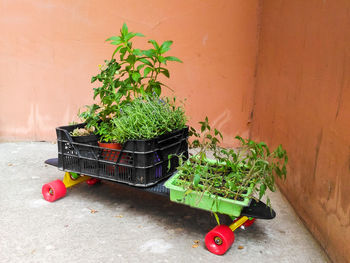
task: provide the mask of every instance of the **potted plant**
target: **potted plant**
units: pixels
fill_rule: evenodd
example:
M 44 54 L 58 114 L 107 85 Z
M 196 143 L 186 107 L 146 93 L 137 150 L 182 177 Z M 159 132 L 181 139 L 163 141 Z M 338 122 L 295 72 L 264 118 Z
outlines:
M 182 107 L 175 106 L 175 100 L 160 97 L 162 87 L 166 86 L 160 80 L 161 75 L 169 78 L 170 74 L 166 66 L 168 61 L 182 62 L 178 58 L 164 55 L 172 45 L 173 41 L 166 41 L 160 44 L 153 40 L 148 41 L 153 47 L 143 50 L 135 48 L 132 42 L 133 38 L 143 34 L 130 32 L 124 23 L 119 35 L 106 39 L 113 45 L 117 45 L 110 60 L 106 60 L 104 65 L 100 67 L 100 73 L 92 77 L 91 82 L 100 82 L 99 87 L 94 88 L 94 99 L 97 103 L 87 106 L 79 115 L 89 129 L 93 126 L 95 135 L 99 136 L 99 147 L 89 147 L 98 151 L 97 157 L 89 158 L 82 158 L 70 150 L 71 146 L 66 131 L 60 127 L 57 130 L 59 150 L 59 167 L 72 171 L 89 175 L 100 178 L 144 187 L 153 185 L 164 178 L 170 176 L 178 164 L 178 159 L 175 155 L 179 154 L 188 155 L 188 146 L 187 142 L 188 128 L 185 124 L 186 118 Z M 167 169 L 168 154 L 174 154 L 172 158 L 168 169 Z
M 266 193 L 267 188 L 274 192 L 276 190 L 274 174 L 283 179 L 286 177 L 286 166 L 288 159 L 286 151 L 280 145 L 274 151 L 270 151 L 267 145 L 262 142 L 256 142 L 236 136 L 240 143 L 240 147 L 236 150 L 217 147 L 222 137 L 221 133 L 215 129 L 212 131 L 207 118 L 204 122 L 201 122 L 201 130 L 202 134 L 198 133 L 193 127 L 190 132 L 197 138 L 192 142 L 192 146 L 199 147 L 199 151 L 177 168 L 177 174 L 166 182 L 165 186 L 170 189 L 170 198 L 172 201 L 186 204 L 195 207 L 232 216 L 239 216 L 242 208 L 249 205 L 249 201 L 252 199 L 260 200 Z M 214 159 L 207 158 L 207 153 L 209 150 L 213 152 Z M 267 205 L 270 205 L 270 200 L 267 196 Z
M 165 68 L 168 61 L 173 61 L 182 62 L 178 58 L 171 56 L 165 56 L 165 53 L 170 50 L 173 41 L 165 41 L 160 45 L 154 40 L 149 40 L 153 47 L 149 49 L 145 50 L 134 48 L 132 40 L 135 36 L 143 37 L 144 35 L 140 33 L 129 32 L 127 25 L 124 23 L 120 31 L 120 35 L 111 37 L 106 40 L 116 47 L 110 60 L 106 60 L 104 65 L 100 67 L 100 73 L 92 77 L 91 82 L 93 83 L 97 81 L 101 83 L 100 87 L 94 89 L 94 100 L 99 96 L 100 102 L 86 107 L 86 110 L 79 115 L 87 124 L 87 128 L 94 127 L 96 132 L 100 137 L 99 145 L 104 148 L 121 149 L 121 143 L 114 140 L 115 134 L 112 130 L 116 128 L 113 120 L 118 119 L 122 110 L 123 106 L 128 104 L 135 98 L 142 96 L 147 96 L 160 95 L 162 87 L 166 85 L 159 81 L 159 76 L 162 75 L 168 78 L 170 77 L 169 70 Z

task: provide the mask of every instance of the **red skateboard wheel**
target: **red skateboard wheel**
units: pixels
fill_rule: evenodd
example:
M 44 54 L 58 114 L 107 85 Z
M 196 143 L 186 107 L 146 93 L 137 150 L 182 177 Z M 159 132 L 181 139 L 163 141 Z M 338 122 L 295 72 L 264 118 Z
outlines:
M 217 226 L 209 232 L 207 234 L 205 238 L 205 243 L 208 250 L 212 253 L 218 255 L 222 255 L 230 248 L 234 241 L 234 234 L 230 228 L 228 226 L 224 225 L 221 225 Z
M 52 202 L 61 198 L 65 196 L 66 194 L 66 188 L 64 184 L 61 180 L 56 180 L 49 183 L 43 185 L 42 190 L 42 192 L 44 199 L 50 202 Z
M 254 218 L 250 219 L 252 220 L 248 220 L 242 225 L 246 228 L 249 227 L 254 223 L 256 219 Z
M 101 180 L 96 178 L 92 178 L 88 180 L 85 182 L 89 185 L 95 185 L 95 184 L 100 182 Z

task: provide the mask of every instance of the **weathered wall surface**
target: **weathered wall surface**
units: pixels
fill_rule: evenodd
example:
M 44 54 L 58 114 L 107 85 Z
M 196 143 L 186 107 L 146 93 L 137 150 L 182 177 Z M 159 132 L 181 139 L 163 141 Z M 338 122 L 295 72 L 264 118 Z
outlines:
M 55 127 L 66 124 L 74 119 L 79 108 L 92 102 L 92 91 L 91 76 L 98 72 L 98 65 L 111 55 L 113 47 L 103 41 L 108 37 L 116 34 L 124 21 L 132 31 L 145 33 L 147 39 L 174 40 L 174 46 L 169 54 L 181 58 L 185 64 L 172 63 L 169 67 L 172 76 L 168 83 L 179 98 L 187 98 L 187 110 L 192 125 L 206 116 L 226 135 L 225 145 L 231 145 L 231 139 L 236 133 L 265 141 L 272 145 L 283 144 L 289 153 L 290 159 L 288 180 L 279 186 L 297 212 L 335 262 L 350 262 L 350 89 L 349 85 L 350 67 L 350 2 L 346 0 L 330 1 L 325 0 L 295 1 L 224 0 L 212 1 L 193 0 L 187 1 L 163 1 L 159 0 L 141 1 L 87 1 L 1 0 L 0 5 L 0 140 L 55 140 Z M 251 114 L 253 108 L 253 125 L 250 130 Z
M 174 63 L 170 65 L 171 79 L 167 82 L 179 98 L 187 98 L 187 109 L 191 124 L 196 123 L 206 116 L 226 135 L 228 144 L 236 133 L 247 135 L 249 130 L 249 120 L 252 104 L 257 43 L 257 29 L 259 1 L 231 0 L 207 1 L 198 0 L 182 1 L 163 1 L 159 0 L 141 1 L 91 1 L 1 0 L 0 5 L 0 69 L 0 140 L 55 140 L 55 126 L 64 125 L 73 120 L 81 106 L 92 102 L 92 86 L 90 82 L 91 77 L 98 72 L 98 65 L 111 56 L 114 47 L 104 42 L 106 38 L 118 34 L 123 22 L 127 23 L 130 31 L 145 33 L 146 39 L 154 39 L 158 41 L 174 40 L 173 49 L 168 53 L 184 60 L 183 64 Z
M 281 143 L 286 147 L 290 157 L 289 174 L 287 181 L 280 184 L 280 188 L 313 234 L 320 242 L 332 259 L 336 262 L 350 262 L 350 102 L 350 2 L 346 0 L 330 1 L 284 1 L 263 1 L 255 102 L 252 132 L 252 137 L 262 139 L 274 145 Z

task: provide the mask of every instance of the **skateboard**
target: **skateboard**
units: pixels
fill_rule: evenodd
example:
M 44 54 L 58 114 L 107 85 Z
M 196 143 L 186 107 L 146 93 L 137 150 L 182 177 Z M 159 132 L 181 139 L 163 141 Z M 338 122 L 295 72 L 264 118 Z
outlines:
M 229 215 L 233 222 L 228 226 L 219 223 L 218 216 L 214 213 L 218 223 L 219 224 L 206 234 L 205 241 L 206 246 L 209 251 L 217 255 L 223 255 L 231 246 L 234 242 L 235 237 L 234 232 L 237 228 L 241 228 L 245 229 L 252 225 L 257 219 L 273 219 L 276 215 L 274 210 L 261 201 L 257 201 L 252 199 L 249 206 L 243 208 L 239 217 Z M 95 177 L 82 175 L 72 172 L 66 171 L 63 180 L 57 180 L 44 184 L 42 188 L 42 194 L 45 200 L 52 202 L 65 196 L 67 192 L 67 188 L 69 188 L 80 183 L 85 182 L 90 185 L 94 185 L 102 180 Z M 124 184 L 126 186 L 153 194 L 165 196 L 169 198 L 170 192 L 164 185 L 166 180 L 163 180 L 152 186 L 148 187 L 140 187 Z M 45 161 L 46 164 L 58 167 L 58 158 L 53 158 Z

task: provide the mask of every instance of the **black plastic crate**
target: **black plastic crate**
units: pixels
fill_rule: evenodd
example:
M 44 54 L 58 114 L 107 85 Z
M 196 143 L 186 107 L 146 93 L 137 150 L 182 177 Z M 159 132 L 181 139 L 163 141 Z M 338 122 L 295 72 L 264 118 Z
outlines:
M 70 138 L 73 142 L 76 142 L 75 147 L 78 151 L 77 153 L 81 156 L 84 157 L 88 157 L 93 158 L 97 154 L 96 150 L 88 146 L 91 146 L 89 145 L 98 146 L 98 141 L 99 137 L 95 135 L 83 136 L 71 136 L 70 134 L 74 129 L 79 128 L 84 128 L 86 124 L 82 123 L 80 124 L 65 126 L 63 126 L 56 129 L 57 139 L 60 140 L 68 140 L 69 142 Z M 61 130 L 64 130 L 68 132 L 66 133 L 62 133 Z
M 72 139 L 69 132 L 78 127 L 84 126 L 84 124 L 56 127 L 58 147 L 58 168 L 67 171 L 87 175 L 94 177 L 128 184 L 141 187 L 146 187 L 151 186 L 173 174 L 179 164 L 178 155 L 183 155 L 186 159 L 188 156 L 188 145 L 187 141 L 188 135 L 188 127 L 168 133 L 152 139 L 146 140 L 131 140 L 124 143 L 121 150 L 116 150 L 78 142 Z

